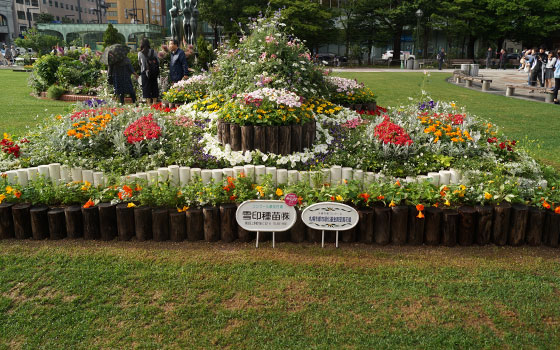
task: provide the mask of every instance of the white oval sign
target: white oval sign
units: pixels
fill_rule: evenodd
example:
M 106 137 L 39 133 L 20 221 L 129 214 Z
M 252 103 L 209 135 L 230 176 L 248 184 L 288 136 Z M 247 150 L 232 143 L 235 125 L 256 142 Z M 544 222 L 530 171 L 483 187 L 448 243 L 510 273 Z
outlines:
M 287 205 L 284 201 L 276 200 L 251 200 L 243 202 L 237 209 L 236 214 L 237 223 L 244 229 L 249 231 L 272 232 L 280 232 L 289 230 L 295 224 L 297 217 L 295 209 Z
M 353 208 L 347 205 L 335 202 L 322 202 L 311 205 L 302 212 L 302 219 L 305 225 L 313 229 L 331 231 L 342 231 L 350 229 L 357 225 L 359 218 L 357 211 Z

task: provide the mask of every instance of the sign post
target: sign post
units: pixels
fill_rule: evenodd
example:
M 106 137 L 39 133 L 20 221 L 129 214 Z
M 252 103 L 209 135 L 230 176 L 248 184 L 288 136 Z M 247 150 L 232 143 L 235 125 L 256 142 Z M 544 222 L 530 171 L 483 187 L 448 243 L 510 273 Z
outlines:
M 302 219 L 305 225 L 311 228 L 323 231 L 322 232 L 322 247 L 324 247 L 324 243 L 325 231 L 336 231 L 336 248 L 338 248 L 338 243 L 339 231 L 342 231 L 351 229 L 357 225 L 359 218 L 357 211 L 353 208 L 347 205 L 335 202 L 321 202 L 307 207 L 302 213 Z
M 281 232 L 289 230 L 295 224 L 297 217 L 294 207 L 287 205 L 284 201 L 278 200 L 251 200 L 242 203 L 237 209 L 236 214 L 236 221 L 242 228 L 248 231 L 256 231 L 256 246 L 258 249 L 259 239 L 259 232 L 272 232 L 272 246 L 275 247 L 275 232 Z

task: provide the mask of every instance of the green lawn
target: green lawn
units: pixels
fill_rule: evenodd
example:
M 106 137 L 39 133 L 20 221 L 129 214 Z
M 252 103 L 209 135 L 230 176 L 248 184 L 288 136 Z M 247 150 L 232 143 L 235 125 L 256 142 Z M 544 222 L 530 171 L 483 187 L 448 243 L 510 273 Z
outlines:
M 20 136 L 25 132 L 27 126 L 32 127 L 41 120 L 53 114 L 63 113 L 66 108 L 71 108 L 71 104 L 67 102 L 37 99 L 29 94 L 33 91 L 28 85 L 27 80 L 30 73 L 20 72 L 14 72 L 10 70 L 1 69 L 0 72 L 0 81 L 2 85 L 0 96 L 0 133 L 6 132 Z
M 560 264 L 557 250 L 548 248 L 476 247 L 469 248 L 389 247 L 346 245 L 337 250 L 332 246 L 322 249 L 317 245 L 280 243 L 274 250 L 266 243 L 259 249 L 243 244 L 100 242 L 75 241 L 52 242 L 0 241 L 0 349 L 319 349 L 557 349 L 560 342 Z

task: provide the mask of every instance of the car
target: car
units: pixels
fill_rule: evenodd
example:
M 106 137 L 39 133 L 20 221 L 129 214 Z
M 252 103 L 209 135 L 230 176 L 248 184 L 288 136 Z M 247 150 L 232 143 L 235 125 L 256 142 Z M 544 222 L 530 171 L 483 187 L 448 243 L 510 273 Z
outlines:
M 415 59 L 415 55 L 412 54 L 408 51 L 401 51 L 400 56 L 400 60 L 404 60 L 406 58 L 404 58 L 406 55 L 407 59 Z M 389 60 L 393 58 L 393 50 L 389 50 L 382 54 L 382 59 L 385 60 Z
M 320 53 L 316 55 L 316 58 L 317 62 L 321 62 L 325 64 L 325 65 L 329 65 L 331 66 L 335 65 L 335 61 L 336 55 L 331 53 Z

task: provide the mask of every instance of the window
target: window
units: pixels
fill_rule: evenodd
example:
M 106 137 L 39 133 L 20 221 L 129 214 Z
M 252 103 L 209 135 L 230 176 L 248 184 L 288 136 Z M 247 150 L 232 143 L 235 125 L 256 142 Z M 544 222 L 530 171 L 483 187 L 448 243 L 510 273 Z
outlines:
M 0 15 L 0 26 L 6 26 L 8 25 L 6 17 L 4 15 Z
M 39 16 L 39 15 L 38 13 L 34 13 L 32 14 L 33 20 L 33 21 L 37 21 Z
M 70 10 L 72 10 L 73 12 L 74 8 L 73 5 L 70 5 Z
M 27 26 L 20 26 L 20 32 L 22 32 L 22 33 L 26 31 L 27 30 Z
M 108 11 L 107 14 L 107 16 L 116 17 L 117 15 L 117 11 Z
M 18 19 L 21 20 L 26 20 L 26 15 L 24 11 L 17 11 Z
M 39 1 L 37 0 L 32 0 L 31 2 L 32 6 L 38 7 L 39 5 Z
M 118 22 L 117 20 L 108 20 L 108 23 L 115 24 L 119 23 Z
M 43 0 L 43 4 L 46 5 L 46 0 Z
M 23 0 L 16 0 L 16 3 L 21 4 L 23 4 Z
M 52 6 L 53 5 L 53 1 L 51 0 L 49 0 L 49 6 Z
M 28 5 L 30 5 L 30 0 L 25 0 L 25 4 Z
M 58 3 L 59 2 L 55 1 L 55 8 L 58 8 Z

